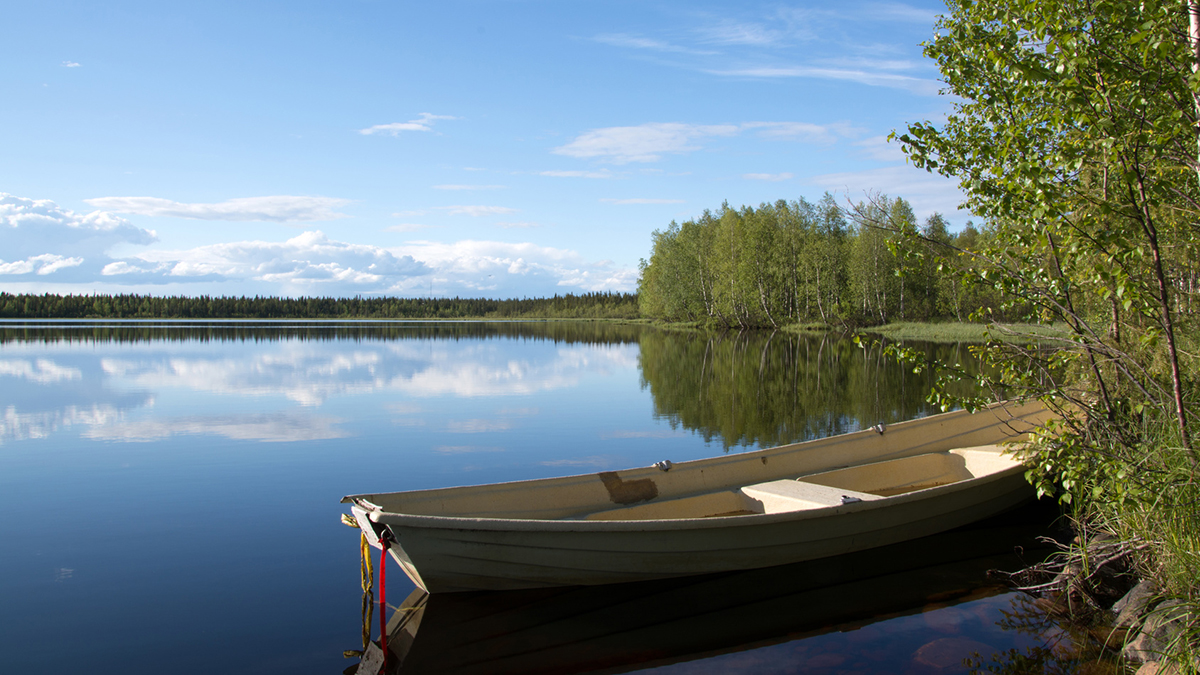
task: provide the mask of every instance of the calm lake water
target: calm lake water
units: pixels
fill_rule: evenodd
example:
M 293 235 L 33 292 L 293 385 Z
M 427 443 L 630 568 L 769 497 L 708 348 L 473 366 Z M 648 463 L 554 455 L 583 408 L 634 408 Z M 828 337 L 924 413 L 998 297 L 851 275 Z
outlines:
M 0 324 L 0 668 L 4 672 L 338 673 L 355 663 L 341 652 L 361 647 L 358 534 L 339 522 L 342 495 L 545 477 L 686 460 L 838 433 L 928 414 L 929 374 L 914 374 L 837 336 L 708 336 L 617 325 L 554 323 L 303 323 L 182 324 Z M 941 605 L 928 606 L 928 594 L 876 621 L 856 616 L 856 630 L 815 626 L 812 618 L 710 648 L 720 653 L 646 663 L 669 672 L 879 672 L 879 653 L 902 661 L 893 672 L 911 672 L 914 649 L 941 637 L 966 637 L 999 650 L 1043 645 L 1043 632 L 1000 631 L 995 625 L 1020 597 L 989 590 L 977 569 Z M 919 608 L 959 612 L 945 635 L 914 627 Z M 389 578 L 388 599 L 395 605 L 414 588 L 394 565 Z M 921 345 L 938 356 L 968 359 L 963 346 Z M 905 652 L 862 637 L 871 625 Z M 780 641 L 779 634 L 814 635 Z

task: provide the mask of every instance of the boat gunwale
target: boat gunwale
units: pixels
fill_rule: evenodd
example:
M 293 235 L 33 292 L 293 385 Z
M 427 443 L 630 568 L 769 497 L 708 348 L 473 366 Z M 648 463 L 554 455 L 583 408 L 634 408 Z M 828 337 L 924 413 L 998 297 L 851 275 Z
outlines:
M 375 524 L 433 530 L 537 532 L 626 532 L 719 529 L 726 527 L 742 527 L 847 515 L 931 499 L 1009 478 L 1027 469 L 1022 463 L 981 476 L 873 500 L 773 513 L 667 519 L 633 519 L 617 520 L 492 518 L 475 516 L 442 516 L 376 511 L 366 512 L 367 517 Z
M 522 480 L 431 488 L 383 493 L 365 493 L 344 496 L 340 502 L 357 505 L 369 516 L 388 513 L 393 519 L 397 517 L 428 519 L 442 519 L 455 522 L 469 521 L 558 523 L 577 521 L 558 519 L 518 519 L 490 518 L 483 516 L 439 516 L 388 511 L 370 501 L 371 497 L 400 494 L 425 497 L 442 495 L 449 497 L 471 491 L 509 490 L 513 488 L 538 489 L 559 484 L 583 483 L 595 480 L 597 473 L 584 473 Z M 812 449 L 822 444 L 841 444 L 881 433 L 872 427 L 856 431 L 811 439 L 783 445 L 673 463 L 670 471 L 686 471 L 715 468 L 803 451 L 807 445 Z M 903 421 L 888 426 L 886 432 L 893 432 L 909 427 L 918 427 L 936 420 L 946 420 L 986 413 L 994 414 L 997 426 L 1006 426 L 1016 422 L 1031 423 L 1025 418 L 1038 413 L 1015 413 L 1015 409 L 1028 407 L 1030 402 L 1004 401 L 995 403 L 977 411 L 962 409 Z M 656 475 L 656 466 L 622 468 L 616 471 L 624 479 L 634 479 Z M 689 520 L 710 521 L 721 516 L 693 519 L 666 519 L 666 522 L 678 523 Z M 1009 441 L 1019 440 L 1026 433 L 1014 431 Z M 741 516 L 725 516 L 733 519 L 776 514 L 749 514 Z M 779 479 L 802 479 L 803 475 L 781 475 Z M 612 520 L 607 522 L 655 522 L 648 520 Z M 895 504 L 891 496 L 878 501 Z M 895 459 L 922 453 L 905 454 L 887 459 Z M 973 485 L 979 479 L 966 479 Z M 858 466 L 869 462 L 847 466 Z M 371 521 L 379 522 L 374 516 Z

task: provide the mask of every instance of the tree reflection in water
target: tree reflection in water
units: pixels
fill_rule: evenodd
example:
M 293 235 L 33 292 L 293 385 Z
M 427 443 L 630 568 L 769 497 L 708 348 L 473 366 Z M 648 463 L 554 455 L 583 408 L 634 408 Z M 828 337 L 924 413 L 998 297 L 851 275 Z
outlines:
M 986 656 L 977 654 L 965 662 L 971 675 L 1022 675 L 1034 673 L 1049 675 L 1103 675 L 1123 672 L 1122 664 L 1112 652 L 1108 651 L 1087 631 L 1075 626 L 1061 622 L 1049 613 L 1033 598 L 1024 594 L 1014 594 L 1010 610 L 1001 609 L 1002 619 L 996 622 L 998 628 L 1028 637 L 1032 644 L 1022 647 L 1014 647 Z
M 642 383 L 652 391 L 656 415 L 702 435 L 709 442 L 719 439 L 726 449 L 736 446 L 772 446 L 854 431 L 880 423 L 889 424 L 941 411 L 925 400 L 937 377 L 928 369 L 918 373 L 883 353 L 883 345 L 860 347 L 841 334 L 805 335 L 778 333 L 682 334 L 648 330 L 639 336 Z M 925 353 L 927 359 L 961 364 L 971 374 L 979 367 L 965 344 L 909 342 L 905 346 Z

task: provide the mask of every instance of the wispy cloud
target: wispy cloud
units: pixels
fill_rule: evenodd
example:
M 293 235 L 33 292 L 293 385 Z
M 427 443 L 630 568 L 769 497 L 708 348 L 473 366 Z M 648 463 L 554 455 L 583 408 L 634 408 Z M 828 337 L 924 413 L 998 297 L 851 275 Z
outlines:
M 795 65 L 793 66 L 767 66 L 712 70 L 706 70 L 710 74 L 722 76 L 762 78 L 807 78 L 851 81 L 867 85 L 901 89 L 924 95 L 936 95 L 942 87 L 942 83 L 932 80 L 886 72 L 875 72 L 864 70 Z
M 593 158 L 618 164 L 657 161 L 667 154 L 679 154 L 701 150 L 699 143 L 703 138 L 736 136 L 745 131 L 753 131 L 762 137 L 785 139 L 824 144 L 833 143 L 837 138 L 857 135 L 860 131 L 846 123 L 820 124 L 790 121 L 755 121 L 736 124 L 705 125 L 674 122 L 670 123 L 648 123 L 637 126 L 611 127 L 589 130 L 567 144 L 554 149 L 553 153 L 580 158 Z M 566 176 L 609 177 L 608 173 L 579 171 L 575 172 L 542 172 L 542 175 Z
M 81 67 L 80 63 L 68 60 L 61 63 L 62 67 L 70 68 L 74 68 Z
M 390 412 L 396 414 L 411 415 L 424 413 L 425 409 L 423 406 L 409 402 L 396 402 L 384 404 L 384 408 Z
M 528 221 L 520 221 L 518 222 L 500 222 L 494 223 L 499 227 L 507 229 L 524 229 L 540 227 L 539 223 Z
M 436 207 L 447 212 L 451 215 L 463 215 L 477 217 L 496 215 L 504 215 L 517 213 L 518 209 L 508 207 L 496 206 L 470 205 L 454 205 L 456 206 Z
M 145 442 L 182 434 L 197 435 L 217 435 L 236 440 L 251 440 L 263 442 L 291 442 L 344 438 L 349 434 L 335 425 L 342 421 L 337 418 L 286 413 L 265 413 L 221 416 L 203 416 L 156 419 L 96 426 L 84 432 L 85 437 L 112 441 Z
M 90 205 L 113 212 L 155 217 L 175 217 L 204 220 L 294 222 L 328 221 L 348 217 L 333 210 L 349 203 L 349 200 L 335 198 L 302 196 L 264 196 L 233 199 L 217 203 L 183 203 L 155 197 L 104 197 L 84 200 Z
M 650 123 L 637 126 L 611 127 L 591 130 L 580 135 L 570 142 L 553 150 L 557 154 L 580 158 L 598 158 L 618 164 L 657 161 L 665 154 L 677 154 L 701 149 L 693 143 L 698 139 L 714 136 L 734 136 L 741 130 L 736 124 L 704 125 L 678 123 Z
M 634 431 L 630 430 L 628 431 L 622 431 L 600 432 L 599 439 L 606 440 L 645 438 L 660 439 L 684 437 L 690 434 L 682 431 L 668 430 Z
M 784 77 L 823 79 L 905 90 L 920 95 L 936 95 L 941 87 L 937 82 L 912 76 L 909 71 L 923 67 L 915 49 L 922 26 L 932 28 L 937 13 L 902 2 L 883 0 L 858 6 L 776 7 L 753 16 L 717 16 L 701 11 L 694 16 L 699 20 L 691 26 L 672 27 L 669 39 L 658 35 L 613 33 L 596 36 L 595 41 L 624 49 L 675 54 L 668 65 L 723 77 L 779 78 Z M 881 34 L 880 24 L 888 26 Z M 886 55 L 885 59 L 868 57 Z M 894 58 L 902 54 L 909 58 Z
M 713 44 L 728 45 L 747 45 L 758 46 L 769 45 L 777 42 L 786 35 L 783 30 L 769 28 L 759 23 L 743 22 L 731 20 L 722 20 L 716 24 L 702 28 L 697 31 L 702 41 Z
M 598 171 L 577 171 L 566 170 L 562 171 L 541 171 L 539 175 L 551 177 L 585 178 L 598 179 L 608 179 L 614 176 L 612 173 L 606 170 Z
M 443 445 L 434 448 L 435 452 L 448 455 L 459 454 L 484 453 L 502 452 L 506 449 L 502 447 L 490 446 L 473 446 L 469 445 L 453 446 Z
M 767 173 L 751 173 L 743 174 L 743 179 L 777 182 L 784 181 L 792 179 L 795 176 L 791 173 L 784 172 L 784 173 L 773 174 Z
M 891 71 L 910 71 L 918 69 L 923 65 L 910 60 L 894 59 L 884 59 L 859 56 L 839 56 L 833 58 L 823 59 L 813 65 L 844 68 Z
M 685 203 L 685 200 L 677 199 L 647 198 L 628 198 L 624 199 L 608 198 L 600 198 L 601 202 L 623 205 L 646 204 L 678 204 Z
M 905 21 L 932 26 L 938 15 L 936 12 L 897 2 L 877 2 L 868 4 L 862 14 L 877 21 Z
M 805 181 L 820 188 L 834 192 L 841 192 L 845 197 L 855 201 L 863 199 L 868 193 L 875 191 L 892 196 L 902 197 L 910 203 L 918 216 L 924 218 L 936 211 L 948 217 L 970 217 L 967 213 L 958 211 L 958 205 L 965 199 L 954 181 L 907 165 L 901 165 L 856 172 L 836 173 L 816 176 Z
M 579 458 L 551 460 L 539 462 L 540 465 L 550 467 L 585 467 L 604 468 L 617 464 L 620 460 L 612 456 L 590 456 Z
M 452 120 L 457 118 L 452 116 L 438 115 L 427 113 L 420 113 L 418 119 L 402 122 L 375 125 L 367 128 L 362 129 L 358 132 L 363 135 L 386 134 L 396 136 L 405 131 L 414 131 L 429 132 L 433 130 L 433 124 L 439 120 Z
M 803 122 L 746 122 L 741 125 L 743 129 L 756 130 L 761 137 L 794 140 L 822 144 L 829 144 L 834 142 L 840 137 L 850 137 L 858 135 L 861 131 L 845 123 L 837 123 L 822 125 Z
M 710 55 L 718 53 L 713 51 L 694 49 L 673 44 L 660 40 L 627 34 L 603 34 L 593 37 L 594 41 L 617 47 L 655 51 L 662 52 L 701 55 Z
M 403 233 L 418 231 L 420 230 L 429 228 L 430 226 L 424 224 L 412 223 L 403 223 L 399 224 L 393 225 L 384 228 L 384 231 L 390 232 Z
M 488 433 L 507 430 L 512 428 L 512 423 L 506 420 L 474 419 L 469 420 L 451 421 L 447 423 L 446 427 L 447 431 L 454 433 Z
M 506 187 L 502 185 L 477 185 L 455 184 L 445 184 L 443 185 L 433 185 L 433 189 L 441 190 L 456 191 L 488 190 L 503 189 Z
M 887 136 L 879 135 L 863 139 L 853 144 L 863 149 L 865 154 L 873 159 L 891 162 L 901 162 L 907 160 L 899 142 L 888 142 Z

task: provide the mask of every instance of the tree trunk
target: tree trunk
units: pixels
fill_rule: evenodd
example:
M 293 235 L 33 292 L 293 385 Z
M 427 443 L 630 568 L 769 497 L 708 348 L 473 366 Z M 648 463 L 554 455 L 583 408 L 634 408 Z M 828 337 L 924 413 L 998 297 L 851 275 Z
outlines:
M 1192 51 L 1192 59 L 1191 68 L 1193 73 L 1200 72 L 1200 0 L 1185 0 L 1189 16 L 1189 41 Z M 1197 161 L 1194 168 L 1197 174 L 1198 181 L 1200 181 L 1200 92 L 1193 91 L 1193 101 L 1197 119 L 1196 133 L 1197 137 Z

